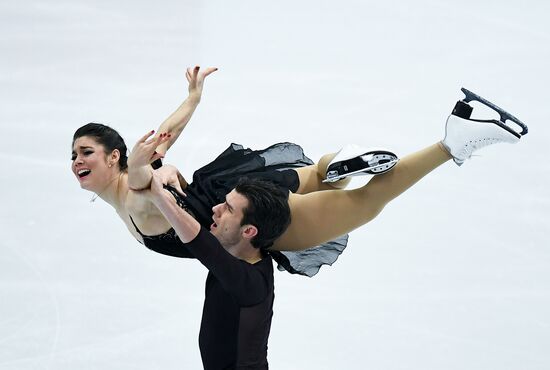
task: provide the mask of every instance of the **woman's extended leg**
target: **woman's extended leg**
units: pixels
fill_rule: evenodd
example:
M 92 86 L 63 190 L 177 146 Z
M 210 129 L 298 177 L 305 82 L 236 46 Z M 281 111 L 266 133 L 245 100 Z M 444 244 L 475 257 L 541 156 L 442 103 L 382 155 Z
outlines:
M 287 231 L 274 243 L 273 250 L 303 250 L 321 244 L 351 231 L 375 218 L 382 210 L 387 203 L 398 196 L 434 169 L 452 158 L 441 143 L 437 143 L 422 150 L 402 158 L 392 171 L 376 176 L 367 184 L 361 188 L 350 190 L 334 190 L 314 192 L 306 194 L 291 194 L 289 200 L 291 210 L 292 222 Z
M 337 153 L 325 154 L 316 164 L 315 164 L 295 169 L 298 175 L 300 184 L 296 194 L 305 194 L 318 191 L 327 190 L 342 189 L 346 187 L 352 179 L 348 178 L 332 183 L 322 183 L 326 176 L 326 171 L 329 164 Z

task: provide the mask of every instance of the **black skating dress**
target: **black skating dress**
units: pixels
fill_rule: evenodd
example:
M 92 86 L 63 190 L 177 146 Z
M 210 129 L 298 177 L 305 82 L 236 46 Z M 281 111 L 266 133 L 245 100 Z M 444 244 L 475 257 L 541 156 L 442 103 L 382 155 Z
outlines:
M 193 181 L 185 188 L 186 197 L 182 197 L 172 189 L 172 193 L 176 198 L 179 205 L 192 215 L 204 227 L 208 230 L 212 222 L 212 207 L 225 201 L 225 197 L 235 186 L 240 177 L 259 178 L 271 181 L 285 189 L 294 192 L 299 188 L 298 174 L 292 169 L 314 164 L 304 153 L 301 147 L 292 143 L 277 143 L 263 150 L 251 150 L 237 144 L 232 144 L 213 161 L 193 173 Z M 270 250 L 268 252 L 277 263 L 279 270 L 311 277 L 317 273 L 322 265 L 332 265 L 347 246 L 348 234 L 336 239 L 315 247 L 295 252 L 282 252 Z M 175 257 L 190 258 L 189 254 L 184 247 L 173 229 L 163 234 L 154 236 L 143 235 L 140 230 L 136 227 L 148 248 L 156 252 Z

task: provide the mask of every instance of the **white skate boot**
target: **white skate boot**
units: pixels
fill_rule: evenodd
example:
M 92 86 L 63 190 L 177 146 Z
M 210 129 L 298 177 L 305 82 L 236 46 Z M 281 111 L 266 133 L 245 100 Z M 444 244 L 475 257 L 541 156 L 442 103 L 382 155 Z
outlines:
M 387 150 L 381 149 L 365 149 L 353 144 L 351 144 L 341 149 L 329 164 L 327 170 L 326 178 L 323 182 L 328 183 L 340 180 L 350 176 L 367 175 L 367 174 L 376 175 L 387 172 L 393 168 L 399 159 L 395 154 Z
M 483 147 L 501 142 L 516 143 L 528 132 L 528 127 L 518 119 L 492 103 L 466 89 L 461 89 L 467 96 L 462 100 L 457 102 L 453 111 L 447 120 L 445 137 L 442 143 L 447 150 L 453 157 L 456 164 L 460 166 L 466 160 L 470 158 L 473 152 Z M 500 120 L 483 120 L 471 119 L 470 116 L 473 108 L 467 103 L 471 101 L 477 101 L 487 106 L 500 114 Z M 521 132 L 517 132 L 505 124 L 507 120 L 512 121 L 523 130 Z

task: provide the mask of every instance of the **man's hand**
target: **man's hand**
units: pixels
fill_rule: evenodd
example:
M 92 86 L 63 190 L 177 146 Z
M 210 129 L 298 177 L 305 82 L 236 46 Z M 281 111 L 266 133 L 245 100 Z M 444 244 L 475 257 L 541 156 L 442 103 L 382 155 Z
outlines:
M 187 68 L 186 73 L 186 77 L 189 84 L 188 89 L 190 97 L 200 101 L 202 94 L 203 87 L 205 78 L 209 75 L 217 70 L 218 68 L 210 67 L 203 71 L 200 71 L 200 66 L 196 66 L 193 68 Z
M 184 243 L 188 243 L 196 238 L 201 229 L 201 225 L 188 213 L 177 204 L 176 200 L 168 190 L 164 189 L 164 185 L 168 184 L 176 188 L 179 192 L 183 193 L 179 184 L 177 168 L 164 164 L 161 168 L 152 172 L 152 177 L 149 195 L 151 200 L 173 227 L 180 239 Z
M 150 136 L 154 134 L 154 131 L 150 131 L 140 139 L 137 141 L 128 158 L 128 167 L 134 168 L 143 167 L 149 165 L 156 160 L 163 157 L 163 155 L 156 152 L 156 148 L 170 139 L 171 135 L 170 133 L 162 133 L 152 139 L 147 140 Z
M 164 184 L 172 187 L 179 193 L 184 196 L 187 196 L 183 191 L 181 186 L 181 182 L 184 181 L 182 176 L 176 167 L 166 164 L 158 169 L 152 172 L 151 191 L 151 195 L 154 197 L 161 196 L 163 192 L 167 192 L 164 188 Z

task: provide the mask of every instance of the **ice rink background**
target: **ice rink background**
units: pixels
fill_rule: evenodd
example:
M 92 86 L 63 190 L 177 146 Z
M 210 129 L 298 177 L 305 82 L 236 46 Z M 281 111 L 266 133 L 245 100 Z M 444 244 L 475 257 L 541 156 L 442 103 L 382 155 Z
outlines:
M 156 255 L 133 240 L 110 207 L 99 200 L 90 204 L 91 193 L 81 190 L 69 169 L 72 132 L 89 121 L 108 123 L 120 131 L 129 146 L 173 111 L 186 96 L 185 67 L 196 64 L 221 68 L 206 83 L 202 103 L 179 142 L 166 157 L 188 177 L 233 142 L 259 149 L 277 141 L 299 142 L 313 160 L 350 142 L 391 148 L 403 155 L 441 139 L 445 120 L 464 86 L 502 106 L 529 124 L 530 132 L 520 144 L 493 146 L 460 168 L 447 163 L 385 209 L 378 219 L 351 234 L 349 247 L 333 267 L 325 267 L 312 279 L 276 272 L 276 300 L 268 358 L 273 369 L 550 369 L 550 220 L 549 167 L 544 156 L 550 134 L 548 119 L 550 47 L 549 2 L 539 1 L 331 1 L 226 2 L 220 1 L 1 1 L 0 6 L 0 125 L 2 132 L 0 186 L 0 370 L 199 369 L 201 365 L 197 340 L 206 271 L 197 263 Z M 357 187 L 367 180 L 353 180 Z

